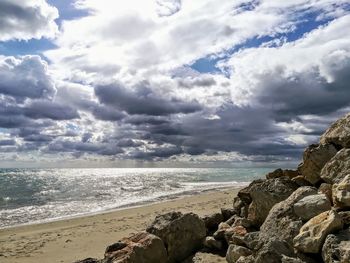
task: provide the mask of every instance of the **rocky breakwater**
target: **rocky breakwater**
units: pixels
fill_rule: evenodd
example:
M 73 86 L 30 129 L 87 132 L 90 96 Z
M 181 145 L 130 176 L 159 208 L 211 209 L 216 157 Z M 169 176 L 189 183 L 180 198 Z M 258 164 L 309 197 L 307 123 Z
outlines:
M 334 123 L 321 137 L 320 142 L 309 146 L 303 154 L 303 160 L 296 170 L 285 170 L 279 169 L 266 175 L 266 179 L 253 181 L 250 185 L 239 192 L 238 196 L 234 198 L 232 209 L 223 209 L 217 213 L 201 218 L 192 213 L 186 214 L 175 212 L 158 216 L 152 224 L 146 231 L 121 240 L 107 248 L 104 259 L 99 260 L 88 258 L 79 263 L 171 263 L 210 262 L 200 256 L 204 253 L 209 253 L 226 256 L 226 262 L 235 263 L 350 263 L 350 113 Z M 211 262 L 221 262 L 215 259 Z

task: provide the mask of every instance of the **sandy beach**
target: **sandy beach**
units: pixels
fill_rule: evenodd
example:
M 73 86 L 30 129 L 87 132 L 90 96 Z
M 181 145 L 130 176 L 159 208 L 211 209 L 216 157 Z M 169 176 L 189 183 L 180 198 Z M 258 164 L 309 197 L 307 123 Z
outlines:
M 105 248 L 109 245 L 128 235 L 145 229 L 152 221 L 156 215 L 172 211 L 193 212 L 202 216 L 208 214 L 219 211 L 221 207 L 231 207 L 233 198 L 237 193 L 238 189 L 226 189 L 224 190 L 212 191 L 187 197 L 184 197 L 169 201 L 131 208 L 89 216 L 40 224 L 23 226 L 5 229 L 0 230 L 0 262 L 5 263 L 23 263 L 56 262 L 70 263 L 88 257 L 102 258 Z

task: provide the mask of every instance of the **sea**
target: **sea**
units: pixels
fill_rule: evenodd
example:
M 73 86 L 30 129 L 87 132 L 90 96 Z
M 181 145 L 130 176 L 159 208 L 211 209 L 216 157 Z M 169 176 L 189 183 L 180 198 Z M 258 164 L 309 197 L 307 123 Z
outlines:
M 261 177 L 273 169 L 269 168 L 103 168 L 89 169 L 0 169 L 0 228 L 6 228 L 21 225 L 52 221 L 115 210 L 127 207 L 138 206 L 153 202 L 159 202 L 185 196 L 192 195 L 215 189 L 231 187 L 243 187 L 253 180 Z

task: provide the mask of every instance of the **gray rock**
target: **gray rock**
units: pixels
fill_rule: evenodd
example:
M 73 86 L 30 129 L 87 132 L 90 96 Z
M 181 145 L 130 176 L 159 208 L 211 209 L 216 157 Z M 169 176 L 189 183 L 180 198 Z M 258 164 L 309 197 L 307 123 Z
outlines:
M 202 245 L 206 235 L 206 228 L 204 222 L 195 214 L 191 213 L 183 214 L 179 212 L 173 212 L 157 216 L 152 224 L 147 228 L 147 232 L 155 235 L 161 238 L 167 249 L 169 263 L 181 261 L 185 259 L 199 249 Z
M 224 246 L 222 242 L 223 241 L 217 240 L 213 237 L 211 236 L 209 236 L 205 238 L 204 245 L 207 248 L 213 250 L 222 250 Z
M 108 262 L 133 263 L 137 263 L 144 262 L 142 263 L 167 262 L 167 253 L 164 244 L 160 238 L 152 234 L 146 232 L 142 232 L 123 239 L 117 243 L 119 245 L 113 245 L 108 247 L 105 253 L 105 261 Z M 124 244 L 121 247 L 120 244 Z
M 311 261 L 305 261 L 299 258 L 288 257 L 288 256 L 283 255 L 282 258 L 281 263 L 308 263 Z
M 299 251 L 305 253 L 319 253 L 321 249 L 325 239 L 327 235 L 335 231 L 339 230 L 343 227 L 343 223 L 341 218 L 337 212 L 330 210 L 331 211 L 324 212 L 313 218 L 306 223 L 300 230 L 299 234 L 293 239 L 294 247 Z
M 255 263 L 255 259 L 253 255 L 252 255 L 245 257 L 241 256 L 236 262 L 237 263 Z
M 330 184 L 339 183 L 346 175 L 350 173 L 350 149 L 342 149 L 328 162 L 326 164 L 321 171 L 321 178 L 326 182 Z
M 218 225 L 222 222 L 224 221 L 224 217 L 223 217 L 222 213 L 213 213 L 213 214 L 205 216 L 201 219 L 204 221 L 206 228 L 210 231 L 217 229 Z
M 258 231 L 254 232 L 250 232 L 245 235 L 243 239 L 245 246 L 252 250 L 256 250 L 258 246 L 259 242 L 259 240 L 260 232 Z
M 350 262 L 350 229 L 346 229 L 336 234 L 332 234 L 328 235 L 323 246 L 322 251 L 322 256 L 325 263 L 343 263 Z
M 292 194 L 299 186 L 286 177 L 281 177 L 276 179 L 269 179 L 261 182 L 257 182 L 251 185 L 249 193 L 251 197 L 252 201 L 249 207 L 248 214 L 248 218 L 252 223 L 255 226 L 259 227 L 265 220 L 270 210 L 275 204 L 280 202 L 284 200 Z
M 331 204 L 328 198 L 323 194 L 317 194 L 315 195 L 310 195 L 303 198 L 296 203 L 294 205 L 294 211 L 296 215 L 300 217 L 303 221 L 306 221 L 310 219 L 323 212 L 327 211 L 331 209 Z
M 73 263 L 102 263 L 103 261 L 104 260 L 100 260 L 93 258 L 87 258 L 83 260 L 76 261 Z
M 339 214 L 342 219 L 343 222 L 345 226 L 349 226 L 350 224 L 350 211 L 340 211 Z
M 252 254 L 252 251 L 249 249 L 242 246 L 233 245 L 233 244 L 228 247 L 228 248 L 226 256 L 226 261 L 229 263 L 236 263 L 237 260 L 241 257 L 246 257 Z
M 219 255 L 203 252 L 197 252 L 196 254 L 191 256 L 181 263 L 224 263 L 226 262 L 225 258 Z M 159 262 L 154 262 L 157 263 Z
M 317 194 L 317 189 L 313 187 L 305 186 L 299 188 L 290 196 L 285 200 L 275 205 L 271 210 L 268 216 L 263 224 L 260 229 L 259 239 L 259 243 L 266 243 L 272 240 L 276 240 L 286 242 L 288 245 L 291 251 L 293 251 L 293 239 L 299 232 L 299 230 L 303 224 L 300 218 L 294 212 L 293 206 L 300 200 L 307 196 Z
M 283 255 L 290 256 L 294 255 L 293 254 L 289 247 L 285 242 L 276 240 L 272 240 L 267 243 L 261 248 L 259 250 L 255 256 L 255 263 L 281 263 L 281 262 Z
M 333 202 L 335 206 L 343 209 L 345 208 L 349 208 L 350 206 L 350 173 L 344 177 L 339 183 L 334 184 L 332 190 Z
M 303 157 L 303 163 L 300 164 L 298 168 L 299 172 L 303 175 L 306 180 L 313 184 L 315 184 L 320 181 L 320 171 L 324 166 L 337 152 L 336 148 L 330 144 L 325 144 L 317 145 L 313 144 L 308 147 L 304 152 Z
M 273 179 L 278 178 L 284 176 L 283 171 L 280 167 L 279 169 L 277 169 L 267 174 L 266 175 L 266 179 Z
M 231 217 L 236 214 L 236 210 L 232 208 L 221 208 L 221 213 L 223 217 L 223 220 L 221 221 L 225 221 L 227 220 Z
M 330 128 L 321 136 L 320 143 L 324 144 L 329 143 L 336 145 L 343 148 L 350 147 L 350 114 L 348 114 L 343 117 L 332 124 Z
M 312 186 L 312 184 L 303 177 L 305 176 L 300 175 L 298 176 L 297 176 L 291 179 L 293 182 L 300 186 Z
M 223 222 L 219 224 L 218 229 L 213 235 L 214 238 L 218 240 L 225 240 L 225 233 L 229 228 L 230 230 L 231 226 L 224 222 Z

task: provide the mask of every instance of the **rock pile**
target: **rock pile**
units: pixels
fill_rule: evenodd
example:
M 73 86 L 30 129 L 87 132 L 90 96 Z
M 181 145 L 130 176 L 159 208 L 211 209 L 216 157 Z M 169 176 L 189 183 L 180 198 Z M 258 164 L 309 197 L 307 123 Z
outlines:
M 222 209 L 221 213 L 217 213 L 201 218 L 192 213 L 185 214 L 174 212 L 158 216 L 146 232 L 142 232 L 120 241 L 108 247 L 102 260 L 88 258 L 78 263 L 161 263 L 202 262 L 201 253 L 206 252 L 226 254 L 226 260 L 230 263 L 337 263 L 350 263 L 350 113 L 333 124 L 322 136 L 319 143 L 309 146 L 304 152 L 303 161 L 296 170 L 285 170 L 279 169 L 266 175 L 266 179 L 253 181 L 249 186 L 241 190 L 233 201 L 233 209 Z

